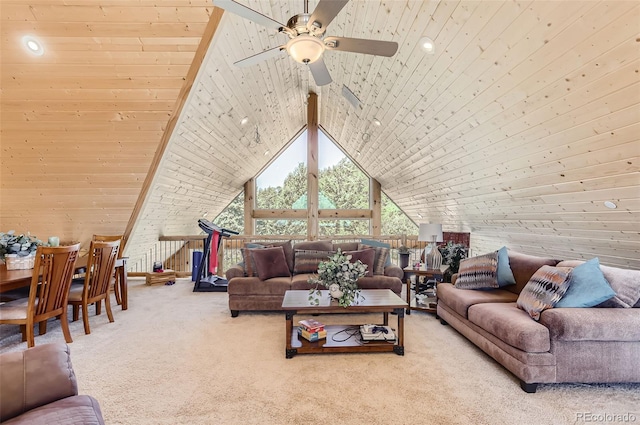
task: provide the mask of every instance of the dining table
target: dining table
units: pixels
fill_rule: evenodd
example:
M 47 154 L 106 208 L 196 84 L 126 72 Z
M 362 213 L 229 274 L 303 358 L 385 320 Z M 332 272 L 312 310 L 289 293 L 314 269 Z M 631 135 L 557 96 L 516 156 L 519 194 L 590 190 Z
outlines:
M 7 270 L 6 264 L 0 264 L 0 294 L 17 289 L 30 286 L 34 271 L 33 269 Z M 116 258 L 115 270 L 116 274 L 116 283 L 120 293 L 122 310 L 128 310 L 128 293 L 127 289 L 128 285 L 126 267 L 128 257 Z M 88 260 L 88 255 L 84 255 L 76 260 L 75 269 L 75 274 L 82 274 L 86 273 L 86 268 Z

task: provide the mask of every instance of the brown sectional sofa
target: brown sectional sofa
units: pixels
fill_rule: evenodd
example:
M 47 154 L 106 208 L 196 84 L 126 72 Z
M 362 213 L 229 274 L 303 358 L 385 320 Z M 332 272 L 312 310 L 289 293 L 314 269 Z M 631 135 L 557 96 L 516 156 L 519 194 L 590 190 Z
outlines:
M 335 251 L 339 248 L 343 251 L 356 251 L 358 247 L 358 242 L 339 243 L 333 244 L 330 240 L 297 242 L 291 249 L 285 249 L 286 260 L 292 272 L 290 277 L 273 277 L 262 281 L 258 276 L 246 277 L 243 267 L 239 264 L 227 270 L 225 274 L 228 281 L 229 306 L 232 317 L 237 317 L 240 311 L 282 310 L 282 303 L 285 291 L 290 290 L 308 290 L 315 287 L 307 281 L 314 274 L 306 273 L 295 274 L 295 250 Z M 374 275 L 370 277 L 363 277 L 358 280 L 358 286 L 362 289 L 390 289 L 395 293 L 401 296 L 402 286 L 403 270 L 397 266 L 392 264 L 385 267 L 383 275 Z
M 533 320 L 527 312 L 517 307 L 516 302 L 518 296 L 533 274 L 543 265 L 557 266 L 575 266 L 578 262 L 532 256 L 509 251 L 509 262 L 517 284 L 498 289 L 480 290 L 455 288 L 456 274 L 452 284 L 442 283 L 437 286 L 438 300 L 437 313 L 442 323 L 450 325 L 520 379 L 522 390 L 535 393 L 538 383 L 640 383 L 640 307 L 640 302 L 636 302 L 634 308 L 552 308 L 543 311 L 539 321 Z M 601 266 L 604 275 L 613 288 L 640 288 L 640 271 Z M 626 289 L 619 289 L 618 294 L 624 293 Z
M 21 352 L 8 352 L 0 355 L 0 422 L 7 425 L 24 424 L 35 425 L 70 424 L 105 425 L 98 402 L 93 397 L 86 395 L 78 395 L 77 381 L 71 364 L 69 348 L 65 343 L 38 345 Z

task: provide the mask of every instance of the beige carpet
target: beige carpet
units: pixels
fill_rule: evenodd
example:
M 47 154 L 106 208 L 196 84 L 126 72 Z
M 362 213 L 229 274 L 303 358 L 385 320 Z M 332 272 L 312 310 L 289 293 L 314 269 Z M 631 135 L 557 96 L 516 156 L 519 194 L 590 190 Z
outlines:
M 98 398 L 107 424 L 390 424 L 571 424 L 584 422 L 580 414 L 633 414 L 640 423 L 640 385 L 541 385 L 535 394 L 525 394 L 513 376 L 448 326 L 442 326 L 432 315 L 416 312 L 406 318 L 406 345 L 404 358 L 391 353 L 364 354 L 302 355 L 286 360 L 284 353 L 284 316 L 278 313 L 242 313 L 236 318 L 230 318 L 226 293 L 192 293 L 192 283 L 183 280 L 172 286 L 146 287 L 140 279 L 131 279 L 129 310 L 114 309 L 115 323 L 109 323 L 105 314 L 91 317 L 92 334 L 84 335 L 81 321 L 70 324 L 74 342 L 69 345 L 81 392 Z M 25 349 L 15 326 L 0 326 L 0 352 Z M 47 335 L 36 337 L 36 344 L 64 340 L 58 323 L 51 321 Z M 321 317 L 326 322 L 343 320 L 344 316 Z M 363 323 L 372 321 L 378 316 L 359 316 Z

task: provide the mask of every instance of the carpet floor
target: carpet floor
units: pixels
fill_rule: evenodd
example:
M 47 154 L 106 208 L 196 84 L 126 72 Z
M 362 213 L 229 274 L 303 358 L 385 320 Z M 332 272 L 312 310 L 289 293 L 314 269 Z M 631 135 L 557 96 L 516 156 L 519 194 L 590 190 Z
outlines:
M 405 356 L 399 356 L 394 353 L 306 355 L 285 359 L 284 317 L 282 313 L 266 312 L 242 313 L 236 318 L 231 318 L 225 293 L 193 293 L 191 281 L 179 279 L 175 285 L 145 286 L 142 279 L 132 278 L 130 282 L 129 309 L 123 312 L 118 305 L 114 307 L 115 323 L 109 323 L 105 313 L 95 317 L 91 308 L 91 335 L 84 335 L 82 320 L 71 323 L 71 355 L 81 394 L 90 394 L 99 401 L 107 424 L 390 424 L 579 424 L 606 415 L 605 419 L 627 414 L 640 423 L 640 384 L 599 385 L 585 384 L 540 385 L 536 394 L 523 393 L 516 378 L 450 327 L 444 326 L 430 314 L 417 312 L 405 317 Z M 0 352 L 25 350 L 17 326 L 0 326 Z M 58 321 L 51 321 L 46 335 L 36 337 L 36 344 L 64 340 Z M 325 323 L 339 323 L 345 319 L 344 315 L 320 316 Z M 360 323 L 380 322 L 378 315 L 361 315 L 357 318 Z

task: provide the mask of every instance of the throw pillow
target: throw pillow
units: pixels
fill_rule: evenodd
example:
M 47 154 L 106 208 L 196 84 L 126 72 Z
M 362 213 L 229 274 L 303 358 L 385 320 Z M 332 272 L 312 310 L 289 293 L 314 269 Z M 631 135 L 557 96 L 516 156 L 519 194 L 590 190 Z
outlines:
M 296 249 L 295 253 L 294 274 L 311 273 L 317 273 L 319 262 L 328 261 L 329 257 L 335 253 L 332 251 L 306 250 L 300 250 Z
M 369 277 L 373 276 L 374 263 L 375 259 L 375 251 L 376 250 L 373 248 L 355 251 L 345 251 L 344 254 L 347 255 L 351 255 L 351 259 L 349 261 L 353 263 L 357 262 L 359 260 L 367 266 L 365 277 Z
M 375 249 L 375 255 L 373 273 L 375 275 L 384 275 L 384 271 L 387 257 L 389 256 L 389 249 L 384 247 L 376 247 L 359 243 L 358 246 L 358 250 L 362 250 L 366 249 L 371 248 Z
M 495 250 L 494 252 L 479 256 L 461 260 L 457 279 L 454 286 L 461 289 L 478 289 L 499 288 L 497 277 L 498 254 Z
M 287 277 L 291 276 L 285 256 L 284 249 L 282 246 L 252 250 L 251 254 L 256 266 L 258 277 L 262 280 L 266 280 L 273 277 Z
M 549 308 L 553 308 L 566 292 L 569 286 L 572 268 L 568 267 L 556 267 L 545 265 L 539 268 L 530 279 L 521 292 L 517 300 L 517 306 L 528 313 L 534 320 L 539 321 L 541 312 Z
M 285 257 L 290 271 L 291 273 L 293 270 L 293 261 L 294 257 L 292 244 L 290 240 L 282 242 L 272 242 L 268 241 L 249 243 L 245 244 L 245 247 L 252 248 L 252 246 L 247 245 L 254 245 L 275 247 L 282 246 L 284 250 Z
M 601 271 L 598 258 L 597 257 L 575 267 L 572 271 L 568 289 L 564 296 L 559 300 L 555 307 L 593 307 L 611 298 L 616 295 Z
M 367 246 L 386 248 L 389 250 L 391 249 L 391 245 L 390 244 L 375 240 L 363 239 L 361 239 L 360 243 L 364 245 L 369 245 Z M 392 265 L 390 255 L 387 255 L 387 258 L 385 262 L 384 267 Z
M 510 266 L 509 261 L 508 249 L 504 245 L 498 252 L 497 275 L 497 279 L 499 287 L 502 287 L 510 285 L 515 285 L 516 282 L 512 271 Z
M 245 276 L 250 277 L 257 276 L 257 270 L 255 262 L 251 255 L 251 250 L 263 249 L 267 247 L 263 245 L 250 243 L 252 244 L 246 244 L 245 247 L 241 248 L 241 253 L 244 260 L 239 264 L 242 264 Z M 246 247 L 248 246 L 253 246 L 253 248 Z

